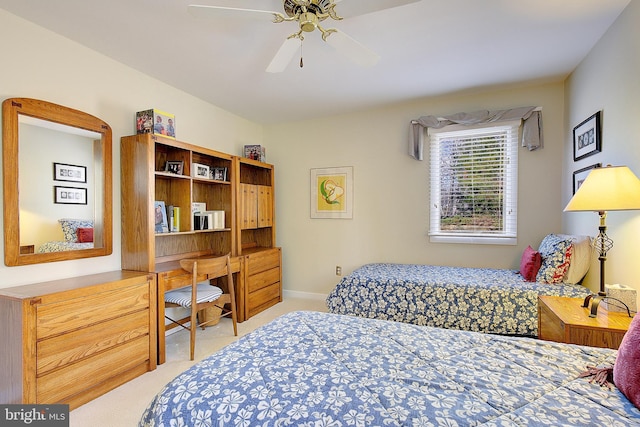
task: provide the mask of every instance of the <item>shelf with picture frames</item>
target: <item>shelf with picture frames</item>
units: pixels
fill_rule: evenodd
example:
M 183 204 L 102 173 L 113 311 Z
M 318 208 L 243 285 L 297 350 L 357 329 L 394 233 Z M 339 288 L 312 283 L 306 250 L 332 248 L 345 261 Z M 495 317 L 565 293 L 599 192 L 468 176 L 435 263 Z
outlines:
M 281 271 L 281 252 L 275 241 L 274 170 L 270 164 L 233 155 L 152 134 L 138 134 L 121 138 L 122 200 L 122 269 L 155 272 L 158 276 L 159 288 L 176 273 L 173 266 L 179 259 L 229 253 L 241 267 L 236 285 L 237 289 L 238 320 L 243 320 L 282 300 Z M 179 228 L 172 232 L 168 213 L 166 232 L 156 232 L 155 203 L 164 202 L 165 209 L 170 206 L 178 207 Z M 204 204 L 207 213 L 217 211 L 216 218 L 223 217 L 224 225 L 217 221 L 214 228 L 205 228 L 194 214 L 204 210 L 195 204 Z M 207 225 L 213 221 L 210 216 L 207 220 Z

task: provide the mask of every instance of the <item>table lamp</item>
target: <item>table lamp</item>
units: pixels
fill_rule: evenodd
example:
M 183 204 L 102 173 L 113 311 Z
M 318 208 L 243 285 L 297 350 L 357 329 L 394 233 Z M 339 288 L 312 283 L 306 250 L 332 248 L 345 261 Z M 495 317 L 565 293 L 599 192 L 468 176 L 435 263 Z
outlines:
M 599 233 L 591 244 L 598 252 L 600 264 L 600 288 L 597 299 L 592 304 L 595 304 L 595 311 L 592 306 L 592 313 L 594 316 L 600 299 L 606 296 L 605 285 L 605 264 L 607 253 L 613 246 L 613 241 L 606 235 L 606 211 L 625 210 L 635 210 L 640 209 L 640 181 L 627 166 L 613 166 L 609 165 L 606 167 L 593 169 L 575 193 L 563 211 L 593 211 L 598 213 L 600 218 Z M 591 295 L 584 300 L 587 307 Z

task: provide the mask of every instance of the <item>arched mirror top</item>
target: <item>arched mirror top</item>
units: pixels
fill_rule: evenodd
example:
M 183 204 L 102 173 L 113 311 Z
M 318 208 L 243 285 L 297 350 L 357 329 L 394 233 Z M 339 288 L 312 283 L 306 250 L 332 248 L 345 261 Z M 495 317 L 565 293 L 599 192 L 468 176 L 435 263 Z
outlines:
M 4 255 L 6 266 L 16 266 L 110 255 L 112 251 L 112 134 L 110 126 L 100 119 L 84 112 L 45 101 L 27 98 L 9 98 L 2 103 L 3 131 Z

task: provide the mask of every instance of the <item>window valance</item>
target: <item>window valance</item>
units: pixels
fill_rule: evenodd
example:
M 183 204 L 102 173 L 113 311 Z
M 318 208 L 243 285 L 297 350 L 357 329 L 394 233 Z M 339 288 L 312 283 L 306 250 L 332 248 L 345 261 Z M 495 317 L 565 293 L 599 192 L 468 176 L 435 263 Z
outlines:
M 504 121 L 523 120 L 522 139 L 522 146 L 528 148 L 531 152 L 543 146 L 542 117 L 541 110 L 536 107 L 520 107 L 518 108 L 492 111 L 484 110 L 469 113 L 463 112 L 442 117 L 434 116 L 423 116 L 417 119 L 411 121 L 409 136 L 409 155 L 418 160 L 423 160 L 424 128 L 434 128 L 438 129 L 450 125 L 472 125 Z

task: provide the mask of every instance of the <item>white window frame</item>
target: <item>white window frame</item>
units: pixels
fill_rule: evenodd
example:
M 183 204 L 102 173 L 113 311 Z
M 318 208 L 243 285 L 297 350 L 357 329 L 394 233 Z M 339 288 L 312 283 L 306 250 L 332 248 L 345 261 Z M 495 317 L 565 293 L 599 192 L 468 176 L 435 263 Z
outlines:
M 448 126 L 442 129 L 435 129 L 429 128 L 430 150 L 430 208 L 429 235 L 430 242 L 443 243 L 517 245 L 517 199 L 518 177 L 518 147 L 519 133 L 521 121 L 515 121 L 486 124 L 474 126 Z M 443 140 L 459 137 L 465 139 L 484 136 L 491 134 L 502 134 L 506 137 L 504 143 L 505 155 L 502 162 L 504 183 L 503 217 L 503 228 L 499 231 L 483 231 L 479 230 L 457 231 L 441 230 L 440 200 L 441 184 L 440 178 L 442 161 L 441 154 L 441 145 Z

